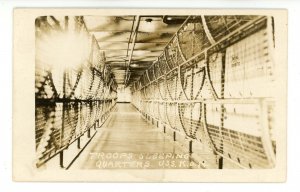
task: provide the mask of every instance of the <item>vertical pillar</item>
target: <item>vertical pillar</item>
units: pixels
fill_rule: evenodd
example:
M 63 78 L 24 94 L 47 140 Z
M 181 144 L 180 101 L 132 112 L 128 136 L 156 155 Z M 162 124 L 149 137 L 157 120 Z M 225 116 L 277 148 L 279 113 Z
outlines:
M 221 77 L 221 99 L 224 99 L 225 89 L 225 73 L 226 51 L 225 51 L 223 52 L 222 53 L 222 60 Z M 221 105 L 221 117 L 220 134 L 221 140 L 220 147 L 219 151 L 223 154 L 224 148 L 223 134 L 224 130 L 224 126 L 225 112 L 225 108 L 223 102 Z M 218 167 L 219 169 L 223 169 L 223 156 L 219 156 L 218 159 Z
M 223 158 L 221 155 L 218 160 L 218 167 L 219 169 L 223 169 Z
M 176 132 L 174 130 L 173 135 L 173 141 L 176 141 Z
M 87 137 L 90 138 L 91 137 L 90 134 L 90 127 L 87 132 Z
M 60 146 L 61 148 L 64 147 L 64 134 L 65 118 L 65 113 L 67 105 L 66 101 L 65 103 L 66 93 L 66 80 L 67 76 L 66 71 L 64 71 L 63 76 L 63 96 L 62 111 L 62 123 L 60 137 Z
M 80 149 L 80 136 L 77 140 L 77 148 Z
M 59 159 L 60 167 L 63 168 L 64 168 L 63 161 L 63 149 L 59 154 Z
M 189 142 L 189 153 L 193 153 L 192 145 L 193 141 L 191 139 Z

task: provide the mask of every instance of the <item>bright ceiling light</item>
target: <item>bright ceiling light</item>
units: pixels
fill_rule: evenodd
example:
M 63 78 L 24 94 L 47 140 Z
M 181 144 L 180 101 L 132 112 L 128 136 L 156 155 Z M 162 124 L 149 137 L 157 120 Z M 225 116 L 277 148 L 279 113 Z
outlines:
M 141 31 L 150 32 L 155 32 L 156 29 L 155 22 L 149 22 L 145 21 L 147 22 L 141 22 L 140 27 L 139 25 L 139 29 L 141 29 Z
M 36 46 L 36 55 L 37 59 L 41 59 L 44 63 L 46 65 L 53 69 L 57 69 L 64 70 L 70 68 L 76 68 L 81 65 L 82 65 L 89 59 L 89 55 L 91 50 L 91 40 L 88 35 L 83 33 L 79 34 L 73 31 L 68 32 L 61 32 L 53 33 L 49 35 L 42 39 L 37 39 Z
M 131 64 L 130 67 L 138 67 L 140 65 L 136 64 Z
M 40 67 L 51 71 L 54 84 L 58 93 L 61 94 L 63 93 L 63 88 L 61 80 L 64 79 L 64 73 L 67 71 L 79 69 L 82 66 L 87 65 L 90 56 L 91 48 L 91 38 L 85 33 L 79 34 L 73 31 L 65 32 L 60 31 L 58 32 L 52 33 L 42 38 L 36 39 L 36 57 L 37 65 L 40 65 Z

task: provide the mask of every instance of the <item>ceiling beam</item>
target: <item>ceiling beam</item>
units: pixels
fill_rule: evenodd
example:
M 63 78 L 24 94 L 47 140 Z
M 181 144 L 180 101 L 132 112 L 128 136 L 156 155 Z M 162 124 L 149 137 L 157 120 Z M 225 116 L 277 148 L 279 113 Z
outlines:
M 144 44 L 146 43 L 155 44 L 153 43 L 158 44 L 166 44 L 170 41 L 147 41 L 139 40 L 134 43 L 138 44 L 140 43 Z M 97 40 L 97 42 L 101 44 L 102 43 L 124 43 L 128 44 L 128 41 L 114 40 L 116 41 L 106 40 L 108 41 L 104 40 L 106 41 Z
M 154 50 L 150 49 L 135 49 L 135 51 L 139 51 L 152 52 L 161 52 L 165 49 L 154 49 L 156 50 L 152 49 Z M 103 48 L 99 50 L 104 51 L 125 51 L 128 49 L 120 49 L 122 48 L 118 49 L 117 48 L 115 49 Z
M 138 29 L 139 27 L 140 17 L 138 14 L 136 17 L 135 15 L 135 20 L 136 22 L 134 24 L 133 42 L 131 44 L 129 59 L 126 72 L 125 80 L 124 83 L 126 87 L 127 82 L 129 78 L 129 72 L 128 74 L 130 64 L 131 64 L 132 57 L 134 49 L 135 43 L 137 36 Z

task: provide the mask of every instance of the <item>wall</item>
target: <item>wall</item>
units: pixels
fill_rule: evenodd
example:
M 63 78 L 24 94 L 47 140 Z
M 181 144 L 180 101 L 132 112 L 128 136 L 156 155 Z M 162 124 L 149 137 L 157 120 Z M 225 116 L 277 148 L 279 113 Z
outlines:
M 119 86 L 117 92 L 117 98 L 118 96 L 117 102 L 131 102 L 131 92 L 129 88 L 128 87 L 126 88 L 122 87 L 124 86 Z

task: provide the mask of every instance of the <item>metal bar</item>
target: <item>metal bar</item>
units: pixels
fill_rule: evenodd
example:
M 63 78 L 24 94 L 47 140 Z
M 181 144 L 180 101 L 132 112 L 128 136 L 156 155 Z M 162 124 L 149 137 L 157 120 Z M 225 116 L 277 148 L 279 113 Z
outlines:
M 165 62 L 167 66 L 169 69 L 170 72 L 172 69 L 167 60 L 166 54 L 164 49 L 163 53 L 163 56 L 165 60 Z M 166 69 L 166 71 L 167 71 L 167 70 Z
M 66 99 L 68 98 L 64 99 L 60 98 L 52 99 L 47 98 L 43 99 L 39 98 L 36 98 L 35 101 L 37 105 L 46 103 L 50 104 L 48 103 L 74 103 L 72 102 L 77 103 L 81 103 L 83 102 L 84 103 L 92 101 L 89 99 Z M 106 99 L 93 99 L 93 101 L 97 101 L 102 102 L 114 100 L 116 98 L 108 98 Z
M 60 146 L 62 149 L 63 145 L 64 134 L 65 114 L 65 105 L 66 105 L 64 101 L 62 104 L 62 123 L 61 127 L 60 140 Z M 63 99 L 67 98 L 66 97 L 66 71 L 64 71 L 63 78 Z
M 188 136 L 188 134 L 183 122 L 182 118 L 182 114 L 181 116 L 180 113 L 179 103 L 177 103 L 177 110 L 179 118 L 179 121 L 181 125 L 182 126 L 185 133 L 184 137 L 185 136 Z
M 173 134 L 173 141 L 176 141 L 176 131 L 174 131 Z
M 203 28 L 207 37 L 211 44 L 215 44 L 216 42 L 211 34 L 206 22 L 205 17 L 204 15 L 201 15 L 202 25 L 203 23 Z
M 80 145 L 80 138 L 82 137 L 78 137 L 77 142 L 77 148 L 80 149 L 81 148 Z
M 131 45 L 131 50 L 130 52 L 128 64 L 127 69 L 127 74 L 125 77 L 124 83 L 126 87 L 127 84 L 128 79 L 129 81 L 128 76 L 129 68 L 131 64 L 132 57 L 135 45 L 136 37 L 137 39 L 137 34 L 139 26 L 140 21 L 140 17 L 141 16 L 137 15 L 135 21 L 136 19 L 135 27 L 134 25 L 133 41 L 131 44 L 132 46 Z
M 149 84 L 153 83 L 152 82 L 149 76 L 148 71 L 148 70 L 145 71 L 146 75 L 146 76 L 150 83 Z
M 155 64 L 153 67 L 152 73 L 153 71 L 153 75 L 154 81 L 158 78 L 157 77 L 155 71 Z
M 181 90 L 187 100 L 191 100 L 187 97 L 187 95 L 184 89 L 183 88 L 182 82 L 181 79 L 181 68 L 182 67 L 178 66 L 178 75 L 180 87 Z
M 64 168 L 64 160 L 63 162 L 64 158 L 63 150 L 59 152 L 59 163 L 61 168 Z
M 224 103 L 225 104 L 260 104 L 258 103 L 262 100 L 271 100 L 268 98 L 242 98 L 244 99 L 238 98 L 226 98 L 217 100 L 211 99 L 206 99 L 188 100 L 154 100 L 156 99 L 148 100 L 142 100 L 145 101 L 153 101 L 163 103 L 205 103 L 220 104 Z
M 89 128 L 87 132 L 87 137 L 90 138 L 92 136 L 90 135 L 91 131 L 90 130 L 92 129 Z
M 184 62 L 187 60 L 183 53 L 182 54 L 182 50 L 179 42 L 178 31 L 176 32 L 177 46 L 177 47 L 179 51 L 180 55 Z
M 216 100 L 220 99 L 217 94 L 214 87 L 210 76 L 209 65 L 209 58 L 207 54 L 207 50 L 205 53 L 205 60 L 206 66 L 205 68 L 208 79 L 209 85 L 213 95 Z
M 193 153 L 193 141 L 191 139 L 189 142 L 189 153 Z
M 218 169 L 223 169 L 223 156 L 220 156 L 218 160 Z
M 224 128 L 225 110 L 224 104 L 222 102 L 221 107 L 220 125 L 219 127 L 220 135 L 220 147 L 219 152 L 223 154 L 224 154 L 224 136 L 223 132 Z M 223 52 L 222 55 L 222 60 L 221 77 L 221 93 L 220 98 L 223 99 L 224 99 L 225 81 L 225 72 L 226 52 Z M 223 156 L 220 156 L 218 161 L 219 165 L 219 169 L 222 169 L 223 167 Z M 229 134 L 228 134 L 230 138 L 231 140 L 231 135 Z
M 217 152 L 217 148 L 214 143 L 212 139 L 210 134 L 209 133 L 207 124 L 206 115 L 206 105 L 204 102 L 202 105 L 202 109 L 203 119 L 202 117 L 203 122 L 204 132 L 209 141 L 209 143 L 214 151 L 215 152 Z

